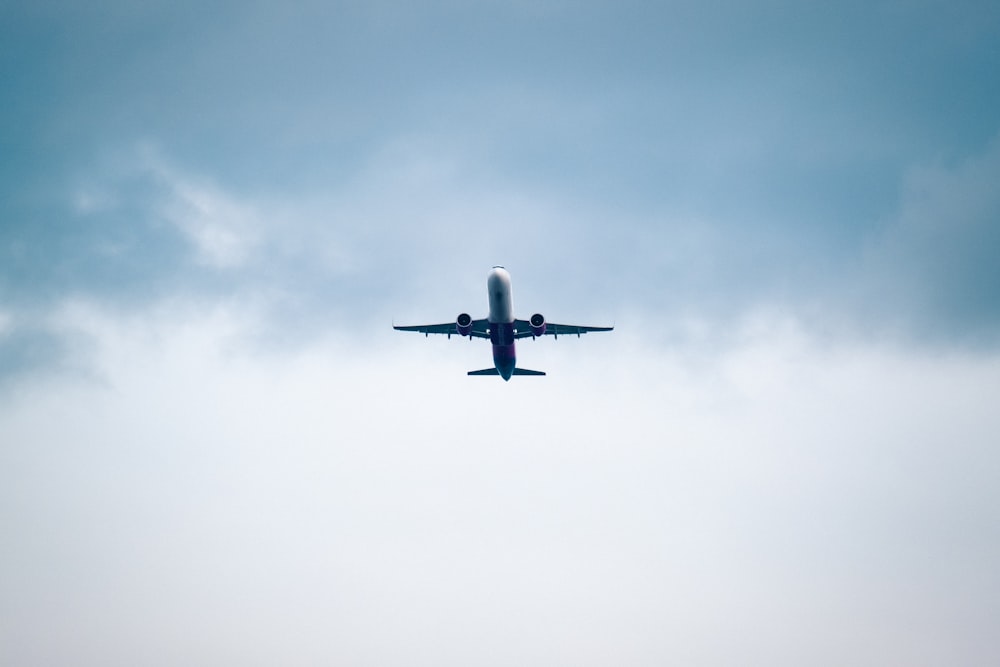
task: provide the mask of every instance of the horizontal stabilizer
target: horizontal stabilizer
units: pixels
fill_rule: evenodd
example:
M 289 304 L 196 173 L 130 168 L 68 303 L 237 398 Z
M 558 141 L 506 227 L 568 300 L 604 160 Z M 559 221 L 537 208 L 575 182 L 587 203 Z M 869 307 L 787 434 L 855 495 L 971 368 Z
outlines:
M 466 373 L 470 376 L 499 376 L 499 371 L 494 367 L 485 369 L 473 371 Z M 520 368 L 514 368 L 512 375 L 539 376 L 546 376 L 545 372 L 538 371 Z

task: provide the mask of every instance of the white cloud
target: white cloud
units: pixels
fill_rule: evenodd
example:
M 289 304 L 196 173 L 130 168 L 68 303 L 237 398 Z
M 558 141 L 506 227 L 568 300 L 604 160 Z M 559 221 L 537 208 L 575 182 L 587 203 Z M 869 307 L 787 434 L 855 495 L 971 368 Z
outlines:
M 136 237 L 145 242 L 151 231 L 165 222 L 177 231 L 191 246 L 197 263 L 213 269 L 226 270 L 242 268 L 253 258 L 261 243 L 265 225 L 261 204 L 249 196 L 238 194 L 219 186 L 210 179 L 184 169 L 164 156 L 155 143 L 143 142 L 122 153 L 111 152 L 96 160 L 85 173 L 78 176 L 78 183 L 69 198 L 72 210 L 91 224 L 93 245 L 99 255 L 121 259 L 126 255 L 157 256 L 157 249 L 134 243 Z M 123 215 L 126 221 L 120 230 L 113 227 Z M 128 240 L 101 237 L 110 232 Z
M 83 215 L 87 215 L 109 210 L 113 208 L 119 204 L 109 193 L 91 188 L 81 188 L 76 191 L 72 198 L 72 205 L 75 212 Z
M 173 186 L 177 198 L 166 211 L 167 217 L 187 235 L 197 248 L 200 260 L 204 263 L 215 268 L 224 269 L 238 267 L 246 262 L 256 244 L 255 213 L 250 209 L 228 198 L 218 190 L 184 181 L 174 181 Z
M 101 664 L 142 660 L 156 664 L 272 661 L 401 664 L 605 663 L 614 658 L 645 665 L 667 662 L 800 664 L 822 654 L 830 665 L 876 659 L 883 663 L 942 664 L 955 654 L 982 665 L 998 657 L 991 639 L 1000 583 L 992 567 L 1000 551 L 994 482 L 1000 460 L 993 446 L 1000 360 L 993 356 L 922 357 L 892 349 L 819 346 L 790 320 L 773 327 L 761 316 L 726 348 L 648 348 L 634 323 L 609 336 L 528 343 L 518 348 L 524 364 L 551 372 L 548 378 L 467 378 L 463 371 L 488 364 L 489 346 L 398 334 L 389 345 L 359 346 L 331 337 L 297 350 L 263 356 L 245 344 L 256 314 L 226 306 L 207 311 L 175 302 L 128 321 L 80 302 L 62 311 L 60 322 L 96 338 L 103 385 L 49 380 L 27 386 L 0 410 L 0 506 L 8 540 L 0 575 L 0 620 L 11 631 L 0 652 L 6 662 Z

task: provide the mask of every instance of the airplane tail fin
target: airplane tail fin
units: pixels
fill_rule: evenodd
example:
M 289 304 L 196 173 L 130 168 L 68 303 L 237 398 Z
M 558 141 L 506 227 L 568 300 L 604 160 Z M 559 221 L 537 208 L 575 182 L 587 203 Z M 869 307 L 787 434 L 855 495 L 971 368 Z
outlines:
M 494 367 L 490 368 L 468 372 L 468 376 L 499 376 L 499 371 Z M 546 376 L 545 372 L 521 368 L 514 368 L 512 375 L 538 376 Z

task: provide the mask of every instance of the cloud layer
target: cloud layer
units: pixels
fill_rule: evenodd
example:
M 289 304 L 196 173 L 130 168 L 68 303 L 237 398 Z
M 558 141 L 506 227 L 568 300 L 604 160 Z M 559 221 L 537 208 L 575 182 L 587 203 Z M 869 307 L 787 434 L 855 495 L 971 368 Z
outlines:
M 332 338 L 282 357 L 262 356 L 243 337 L 252 326 L 236 311 L 168 312 L 128 323 L 82 305 L 63 317 L 100 340 L 95 380 L 29 384 L 3 409 L 3 523 L 8 526 L 2 584 L 6 658 L 20 664 L 129 662 L 371 662 L 437 664 L 571 661 L 597 664 L 615 658 L 642 665 L 680 659 L 720 665 L 740 656 L 773 664 L 986 661 L 996 656 L 992 633 L 1000 584 L 992 560 L 1000 538 L 992 485 L 1000 465 L 993 443 L 998 363 L 964 355 L 920 361 L 879 348 L 818 348 L 794 328 L 744 328 L 742 346 L 722 356 L 667 352 L 624 339 L 522 346 L 521 357 L 550 365 L 545 384 L 469 384 L 461 370 L 482 361 L 483 348 L 413 339 L 364 355 Z
M 33 5 L 0 10 L 0 450 L 0 662 L 14 664 L 533 664 L 989 664 L 997 662 L 997 452 L 998 223 L 1000 14 L 973 3 L 847 3 L 824 9 L 791 3 L 442 3 L 340 2 L 282 8 L 270 3 Z M 512 270 L 518 314 L 542 311 L 553 321 L 618 325 L 614 334 L 520 344 L 519 361 L 550 376 L 502 383 L 464 375 L 489 363 L 488 346 L 392 333 L 389 323 L 446 322 L 462 311 L 483 314 L 485 272 L 496 263 Z

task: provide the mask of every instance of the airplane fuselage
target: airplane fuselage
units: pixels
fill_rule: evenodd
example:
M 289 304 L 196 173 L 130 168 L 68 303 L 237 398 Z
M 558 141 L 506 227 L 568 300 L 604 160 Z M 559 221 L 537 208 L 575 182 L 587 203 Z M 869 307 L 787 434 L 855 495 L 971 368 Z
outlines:
M 487 282 L 489 305 L 489 313 L 488 317 L 490 338 L 492 344 L 494 364 L 501 377 L 505 380 L 509 380 L 516 366 L 516 351 L 515 346 L 514 315 L 510 274 L 503 267 L 494 267 L 489 273 Z

